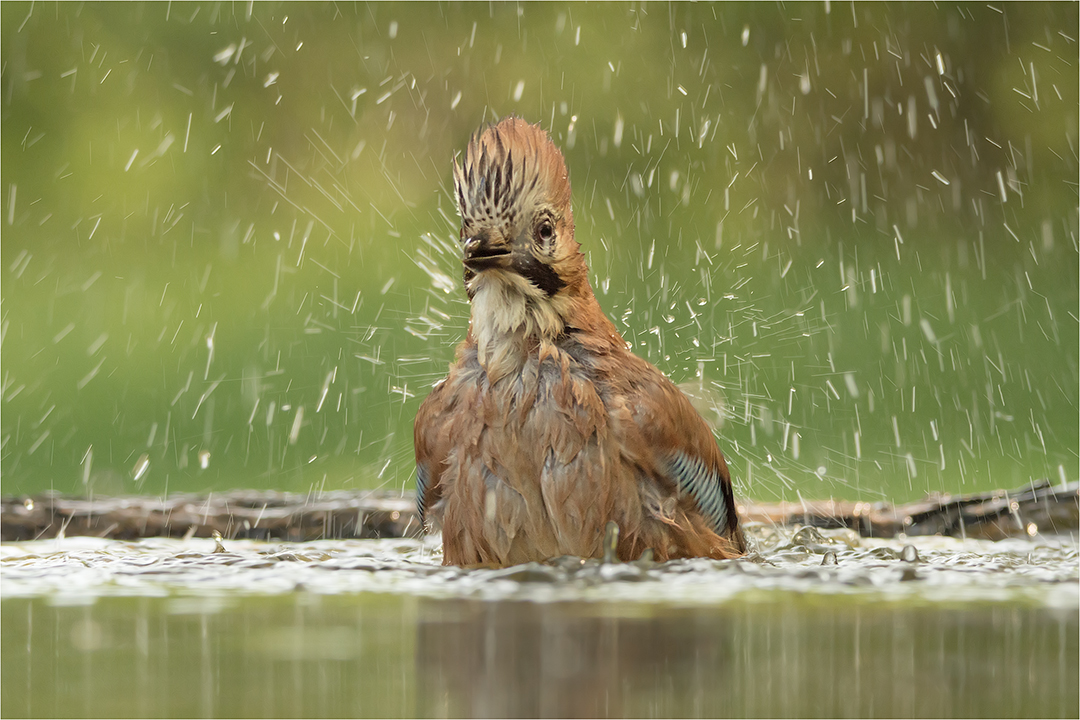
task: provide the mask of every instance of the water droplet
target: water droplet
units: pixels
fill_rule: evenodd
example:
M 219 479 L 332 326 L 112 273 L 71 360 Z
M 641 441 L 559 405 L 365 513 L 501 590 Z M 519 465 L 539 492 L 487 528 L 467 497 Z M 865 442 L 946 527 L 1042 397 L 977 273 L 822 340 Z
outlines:
M 146 472 L 149 466 L 149 455 L 145 453 L 140 456 L 133 469 L 133 478 L 135 482 L 138 482 Z

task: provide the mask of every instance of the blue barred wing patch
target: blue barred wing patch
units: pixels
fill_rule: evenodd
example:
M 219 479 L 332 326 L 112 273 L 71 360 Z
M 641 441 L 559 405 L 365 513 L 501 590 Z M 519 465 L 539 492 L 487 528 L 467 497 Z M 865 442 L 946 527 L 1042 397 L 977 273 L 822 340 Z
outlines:
M 429 481 L 429 473 L 423 465 L 417 465 L 416 478 L 416 508 L 421 527 L 423 527 L 425 520 L 425 497 L 428 489 Z
M 693 498 L 712 529 L 720 535 L 726 530 L 728 519 L 728 508 L 721 479 L 718 473 L 707 468 L 700 458 L 693 457 L 679 450 L 668 457 L 667 470 L 681 492 L 689 495 Z

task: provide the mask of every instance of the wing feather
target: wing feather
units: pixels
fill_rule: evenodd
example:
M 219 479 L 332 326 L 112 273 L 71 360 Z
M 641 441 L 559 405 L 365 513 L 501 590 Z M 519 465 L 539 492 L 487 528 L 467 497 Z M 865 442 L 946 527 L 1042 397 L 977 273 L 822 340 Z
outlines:
M 442 495 L 441 479 L 449 449 L 447 427 L 451 413 L 453 397 L 448 391 L 448 382 L 442 381 L 421 404 L 414 423 L 414 446 L 416 465 L 416 504 L 421 526 L 431 515 L 431 511 Z
M 718 472 L 707 467 L 701 458 L 681 450 L 666 454 L 662 462 L 667 474 L 674 482 L 681 492 L 693 497 L 710 527 L 719 534 L 724 534 L 728 525 L 728 504 L 724 492 L 724 482 Z
M 637 381 L 626 397 L 633 410 L 633 417 L 645 448 L 640 451 L 643 467 L 651 467 L 660 479 L 692 499 L 709 526 L 716 533 L 736 538 L 740 536 L 729 471 L 710 428 L 683 393 L 654 367 L 640 359 L 641 366 L 636 373 Z
M 423 526 L 425 519 L 427 502 L 426 498 L 430 480 L 430 472 L 426 466 L 418 463 L 416 469 L 416 508 L 421 526 Z

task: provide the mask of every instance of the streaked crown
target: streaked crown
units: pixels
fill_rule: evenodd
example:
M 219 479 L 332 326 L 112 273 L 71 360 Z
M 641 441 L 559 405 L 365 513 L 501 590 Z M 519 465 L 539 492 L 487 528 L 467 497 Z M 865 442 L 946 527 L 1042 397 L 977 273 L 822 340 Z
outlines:
M 530 212 L 538 205 L 547 205 L 564 215 L 565 220 L 570 221 L 570 187 L 565 162 L 561 153 L 544 130 L 517 117 L 508 117 L 479 131 L 471 138 L 462 163 L 454 165 L 455 191 L 464 226 L 501 228 L 507 234 L 520 220 L 523 212 Z

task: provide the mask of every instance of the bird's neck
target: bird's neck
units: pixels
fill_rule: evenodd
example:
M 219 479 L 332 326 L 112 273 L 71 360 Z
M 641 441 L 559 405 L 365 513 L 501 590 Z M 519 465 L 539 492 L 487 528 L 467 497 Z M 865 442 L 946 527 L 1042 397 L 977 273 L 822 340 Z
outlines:
M 478 361 L 487 373 L 491 382 L 519 371 L 532 350 L 545 341 L 551 342 L 564 332 L 569 305 L 559 296 L 548 298 L 518 275 L 509 273 L 488 273 L 474 286 L 471 301 L 470 336 L 476 344 Z
M 568 287 L 550 298 L 519 276 L 506 273 L 506 277 L 490 278 L 474 286 L 471 301 L 470 339 L 476 344 L 478 361 L 487 373 L 491 383 L 520 371 L 523 365 L 543 346 L 553 344 L 571 328 L 578 334 L 588 335 L 600 346 L 622 344 L 622 340 L 600 308 L 587 281 L 581 287 Z

